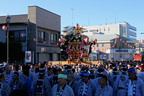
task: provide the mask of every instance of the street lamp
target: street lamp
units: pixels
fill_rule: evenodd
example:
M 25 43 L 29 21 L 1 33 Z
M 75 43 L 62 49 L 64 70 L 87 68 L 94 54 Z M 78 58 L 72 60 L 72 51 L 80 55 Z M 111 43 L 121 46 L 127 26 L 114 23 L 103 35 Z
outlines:
M 7 29 L 7 65 L 9 62 L 9 29 L 10 17 L 8 14 L 6 17 Z

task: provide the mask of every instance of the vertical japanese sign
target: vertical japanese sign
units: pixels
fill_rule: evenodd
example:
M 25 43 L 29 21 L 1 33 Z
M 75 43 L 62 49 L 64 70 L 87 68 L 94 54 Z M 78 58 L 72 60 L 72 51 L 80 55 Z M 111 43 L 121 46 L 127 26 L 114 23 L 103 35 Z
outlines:
M 30 55 L 32 55 L 31 52 L 32 51 L 25 51 L 25 61 L 26 63 L 30 63 L 32 60 L 32 56 Z

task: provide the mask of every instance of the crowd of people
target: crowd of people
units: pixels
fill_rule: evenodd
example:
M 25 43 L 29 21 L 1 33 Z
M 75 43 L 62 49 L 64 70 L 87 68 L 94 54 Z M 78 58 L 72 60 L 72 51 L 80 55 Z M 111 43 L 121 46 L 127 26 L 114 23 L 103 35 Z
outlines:
M 124 62 L 111 62 L 107 61 L 109 62 L 103 63 L 100 62 L 96 65 L 84 65 L 80 64 L 72 65 L 50 65 L 46 62 L 37 64 L 33 64 L 21 65 L 17 64 L 11 65 L 5 65 L 5 67 L 2 63 L 0 66 L 0 96 L 144 96 L 144 63 L 142 62 L 122 61 Z

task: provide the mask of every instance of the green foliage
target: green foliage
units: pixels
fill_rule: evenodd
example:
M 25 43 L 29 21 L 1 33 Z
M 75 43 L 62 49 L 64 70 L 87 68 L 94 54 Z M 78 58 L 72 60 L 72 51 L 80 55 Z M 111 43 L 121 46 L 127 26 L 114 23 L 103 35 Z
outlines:
M 67 60 L 68 58 L 68 54 L 66 50 L 67 46 L 67 44 L 65 43 L 64 45 L 61 45 L 60 49 L 62 50 L 61 53 L 61 60 Z M 70 35 L 66 35 L 64 39 L 67 40 L 64 42 L 67 42 L 69 40 L 70 40 L 73 35 L 74 34 Z

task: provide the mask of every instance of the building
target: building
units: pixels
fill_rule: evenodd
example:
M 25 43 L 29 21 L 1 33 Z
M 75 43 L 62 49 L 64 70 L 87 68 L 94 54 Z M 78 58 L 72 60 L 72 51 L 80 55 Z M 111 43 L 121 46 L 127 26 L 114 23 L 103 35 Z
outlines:
M 144 40 L 143 40 L 141 44 L 139 41 L 140 40 L 135 40 L 136 44 L 136 52 L 137 54 L 144 55 L 144 42 L 143 44 Z
M 89 36 L 89 40 L 91 41 L 92 40 L 97 39 L 97 44 L 93 46 L 92 47 L 92 51 L 90 55 L 90 57 L 91 61 L 100 60 L 118 61 L 127 60 L 133 60 L 133 56 L 135 53 L 135 42 L 132 40 L 127 38 L 120 35 L 113 34 L 105 35 L 99 35 L 101 34 L 97 35 Z
M 11 17 L 10 24 L 9 32 L 10 36 L 9 35 L 10 41 L 20 41 L 22 45 L 22 50 L 24 55 L 25 51 L 30 51 L 35 54 L 34 55 L 33 62 L 35 63 L 47 61 L 55 61 L 60 60 L 60 49 L 56 44 L 58 41 L 59 36 L 60 38 L 61 19 L 60 15 L 58 15 L 47 10 L 41 8 L 37 6 L 29 6 L 28 9 L 28 14 L 20 15 L 13 15 L 9 17 Z M 0 16 L 0 26 L 2 29 L 2 26 L 6 24 L 6 16 Z M 0 29 L 0 35 L 4 37 L 6 36 L 6 32 L 4 30 Z M 6 38 L 0 38 L 0 42 L 6 42 Z M 24 34 L 24 37 L 21 37 L 21 34 Z
M 120 22 L 122 23 L 107 25 L 93 26 L 86 26 L 82 27 L 86 30 L 84 30 L 85 35 L 101 34 L 117 34 L 132 40 L 136 40 L 136 35 L 137 37 L 136 32 L 136 28 L 130 25 L 129 23 L 125 22 Z

